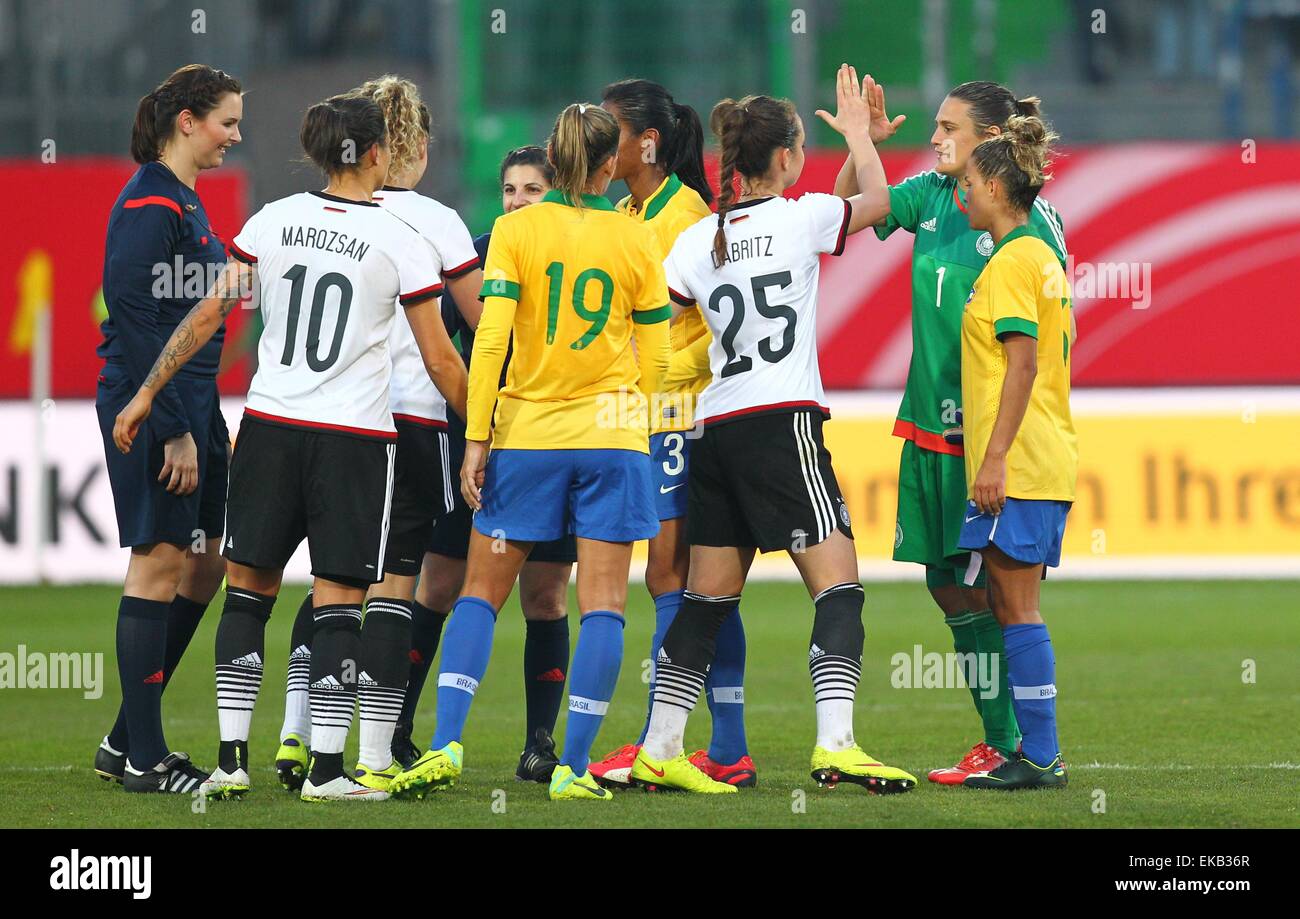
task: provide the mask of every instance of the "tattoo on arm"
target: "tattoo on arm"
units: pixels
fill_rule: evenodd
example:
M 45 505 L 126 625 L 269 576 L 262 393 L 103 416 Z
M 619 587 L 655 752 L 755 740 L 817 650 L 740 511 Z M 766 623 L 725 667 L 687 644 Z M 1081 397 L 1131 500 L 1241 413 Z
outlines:
M 172 334 L 144 382 L 144 387 L 153 390 L 163 387 L 197 349 L 206 344 L 216 329 L 241 300 L 241 283 L 249 269 L 241 263 L 233 263 L 214 286 L 208 297 L 196 304 Z M 196 321 L 202 327 L 200 331 L 195 330 Z M 211 315 L 214 308 L 217 316 Z

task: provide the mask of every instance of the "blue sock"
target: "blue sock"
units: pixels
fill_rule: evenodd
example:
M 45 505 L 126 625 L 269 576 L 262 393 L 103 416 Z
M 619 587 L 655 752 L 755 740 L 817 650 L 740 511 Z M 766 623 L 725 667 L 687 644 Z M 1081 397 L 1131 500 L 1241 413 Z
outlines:
M 653 598 L 656 614 L 656 628 L 652 640 L 650 660 L 654 662 L 662 645 L 664 637 L 684 602 L 684 589 L 665 593 Z M 655 683 L 652 675 L 647 696 L 647 710 L 645 722 L 636 742 L 640 746 L 644 741 L 649 728 L 650 714 L 653 704 L 653 694 Z
M 460 741 L 474 694 L 488 666 L 496 617 L 496 612 L 487 601 L 476 597 L 461 597 L 455 604 L 448 620 L 441 644 L 441 667 L 437 683 L 436 713 L 437 721 L 430 749 L 437 750 L 454 741 Z
M 712 735 L 707 756 L 715 762 L 726 765 L 734 764 L 748 754 L 744 722 L 744 705 L 743 686 L 746 652 L 746 640 L 738 606 L 733 608 L 723 621 L 716 638 L 716 653 L 705 683 L 705 695 L 712 718 Z
M 560 762 L 570 767 L 576 775 L 583 775 L 587 770 L 591 749 L 616 685 L 623 656 L 623 616 L 613 611 L 592 611 L 582 617 L 578 640 L 569 672 L 569 708 L 566 724 L 564 750 Z
M 1007 674 L 1012 692 L 1015 717 L 1023 735 L 1022 750 L 1024 756 L 1037 766 L 1048 766 L 1059 753 L 1056 728 L 1055 707 L 1054 657 L 1047 627 L 1043 623 L 1007 625 L 1003 630 Z

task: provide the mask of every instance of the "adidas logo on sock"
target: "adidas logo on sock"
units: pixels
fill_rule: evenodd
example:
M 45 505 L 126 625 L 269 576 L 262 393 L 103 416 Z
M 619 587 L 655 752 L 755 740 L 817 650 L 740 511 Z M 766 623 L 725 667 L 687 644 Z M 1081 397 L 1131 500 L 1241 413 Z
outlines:
M 921 229 L 929 231 L 935 231 L 937 226 L 937 217 L 923 222 L 919 225 Z
M 234 665 L 238 665 L 256 669 L 263 669 L 263 663 L 260 657 L 256 652 L 253 652 L 235 659 L 231 663 Z
M 367 672 L 363 670 L 358 677 L 358 686 L 379 686 L 378 682 L 371 678 Z
M 827 653 L 815 644 L 811 645 L 809 652 L 809 660 L 815 660 L 825 655 Z
M 553 668 L 536 676 L 535 681 L 564 683 L 565 679 L 565 674 L 560 668 Z
M 409 654 L 409 659 L 412 664 L 422 664 L 424 659 L 420 652 L 416 649 L 412 648 Z
M 159 670 L 154 673 L 146 677 L 142 682 L 145 684 L 160 684 L 164 682 L 164 674 L 162 670 Z
M 661 647 L 658 652 L 657 659 L 659 661 L 667 662 L 671 663 L 671 659 L 664 649 L 665 648 Z
M 294 648 L 290 655 L 290 660 L 310 660 L 311 656 L 311 651 L 309 647 L 305 645 L 299 645 L 298 647 Z
M 321 680 L 310 684 L 310 688 L 314 690 L 340 691 L 347 688 L 342 684 L 332 675 L 327 675 Z

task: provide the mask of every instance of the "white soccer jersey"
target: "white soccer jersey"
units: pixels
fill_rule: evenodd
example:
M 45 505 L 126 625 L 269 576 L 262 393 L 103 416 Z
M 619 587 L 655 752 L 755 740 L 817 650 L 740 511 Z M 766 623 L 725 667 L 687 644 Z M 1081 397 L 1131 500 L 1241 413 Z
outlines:
M 251 218 L 232 242 L 230 254 L 257 267 L 264 327 L 258 347 L 258 369 L 250 385 L 246 412 L 263 420 L 387 439 L 395 437 L 388 392 L 391 373 L 388 340 L 398 301 L 412 304 L 433 295 L 441 284 L 431 248 L 415 230 L 379 205 L 347 200 L 320 192 L 308 192 L 269 203 Z
M 758 412 L 814 407 L 829 415 L 819 370 L 816 336 L 816 309 L 820 253 L 838 255 L 843 251 L 851 210 L 844 198 L 812 192 L 797 199 L 774 197 L 737 204 L 726 216 L 728 259 L 719 269 L 714 265 L 713 244 L 718 218 L 710 215 L 679 235 L 664 265 L 672 299 L 684 306 L 698 306 L 713 336 L 709 351 L 713 379 L 698 399 L 696 418 L 706 424 Z
M 374 195 L 374 200 L 412 226 L 433 247 L 435 260 L 444 280 L 454 279 L 479 267 L 479 261 L 470 233 L 455 210 L 412 190 L 387 187 Z M 390 386 L 390 406 L 395 417 L 417 423 L 445 423 L 447 416 L 447 402 L 430 379 L 409 324 L 399 318 L 393 324 L 389 342 L 392 364 L 392 378 Z

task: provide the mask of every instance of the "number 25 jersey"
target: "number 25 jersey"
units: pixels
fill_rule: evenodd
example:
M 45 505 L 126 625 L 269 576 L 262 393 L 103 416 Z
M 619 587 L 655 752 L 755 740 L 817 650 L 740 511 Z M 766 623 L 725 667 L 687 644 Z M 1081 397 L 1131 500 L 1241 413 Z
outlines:
M 838 255 L 843 251 L 851 210 L 846 201 L 830 194 L 808 193 L 795 200 L 779 197 L 751 200 L 734 206 L 726 215 L 727 262 L 716 268 L 713 246 L 718 221 L 712 215 L 680 233 L 664 265 L 671 298 L 680 305 L 698 307 L 713 336 L 708 355 L 713 378 L 699 398 L 695 415 L 705 425 L 763 412 L 814 409 L 828 415 L 817 356 L 816 307 L 821 252 Z
M 264 325 L 258 348 L 258 369 L 250 385 L 246 411 L 261 420 L 393 440 L 395 433 L 389 402 L 391 366 L 388 340 L 398 301 L 407 306 L 436 295 L 442 283 L 431 247 L 412 227 L 378 204 L 347 200 L 320 192 L 307 192 L 267 204 L 249 220 L 231 244 L 231 255 L 257 267 Z

